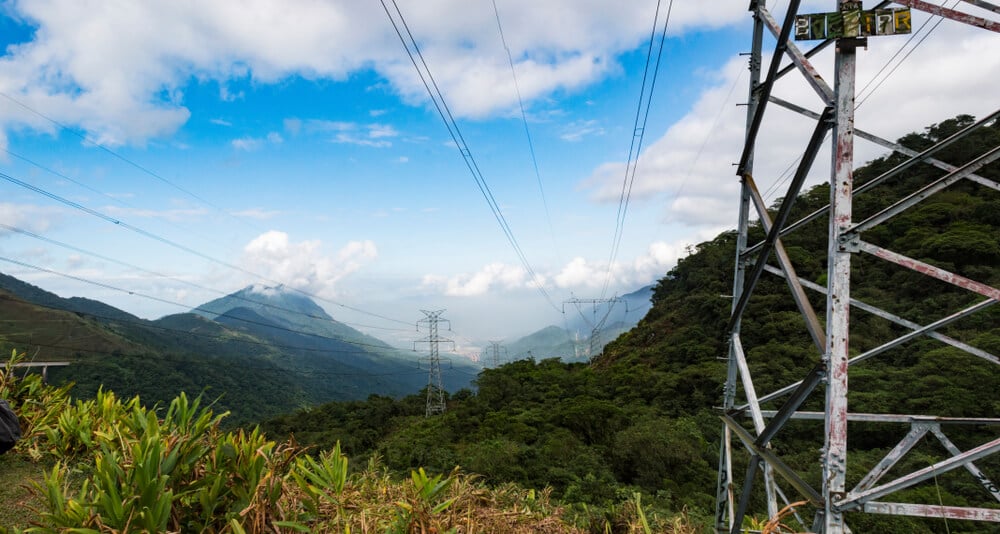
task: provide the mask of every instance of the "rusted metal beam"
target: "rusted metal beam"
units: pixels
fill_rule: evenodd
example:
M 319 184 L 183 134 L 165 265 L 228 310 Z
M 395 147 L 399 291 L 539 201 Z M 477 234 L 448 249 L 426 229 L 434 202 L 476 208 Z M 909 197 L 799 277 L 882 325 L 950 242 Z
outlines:
M 773 417 L 771 421 L 763 430 L 758 432 L 757 445 L 766 446 L 774 436 L 787 422 L 815 388 L 825 377 L 825 365 L 821 363 L 814 367 L 789 399 Z
M 820 354 L 825 351 L 825 332 L 799 280 L 794 268 L 780 239 L 775 241 L 775 253 L 780 267 L 785 274 L 785 278 L 797 307 L 805 320 L 806 326 Z M 747 185 L 760 220 L 765 232 L 770 232 L 773 225 L 765 203 L 752 177 L 748 175 L 746 179 Z
M 735 357 L 744 391 L 747 398 L 749 408 L 754 424 L 755 430 L 758 434 L 764 430 L 765 425 L 758 400 L 755 387 L 752 378 L 738 334 L 733 334 L 733 338 L 732 342 L 735 349 Z
M 723 425 L 722 433 L 723 441 L 720 445 L 720 459 L 718 468 L 715 523 L 716 533 L 727 532 L 732 527 L 735 514 L 735 498 L 733 486 L 732 459 L 732 433 L 728 427 Z M 760 13 L 763 8 L 762 2 L 752 0 L 749 7 L 754 19 L 750 54 L 748 63 L 749 71 L 749 84 L 746 126 L 748 130 L 761 100 L 757 88 L 760 84 L 761 74 L 764 26 Z M 736 241 L 737 253 L 734 257 L 733 297 L 732 306 L 736 307 L 737 301 L 736 295 L 742 294 L 746 268 L 741 259 L 741 252 L 747 246 L 749 225 L 750 195 L 745 180 L 741 180 L 741 188 Z M 727 376 L 723 391 L 723 410 L 730 410 L 735 403 L 738 375 L 733 339 L 731 336 L 727 362 Z M 754 155 L 752 152 L 744 165 L 747 175 L 753 173 Z M 732 328 L 732 333 L 739 334 L 741 327 L 741 318 L 737 317 Z
M 855 133 L 860 137 L 895 151 L 913 158 L 918 157 L 919 153 L 916 151 L 865 132 L 859 130 Z M 925 157 L 920 159 L 931 165 L 947 172 L 956 171 L 959 167 L 932 157 Z M 983 177 L 977 174 L 971 174 L 965 177 L 967 179 L 993 189 L 1000 191 L 1000 183 Z M 976 124 L 982 124 L 988 119 L 996 117 L 1000 112 L 998 111 Z
M 973 418 L 945 417 L 921 415 L 889 414 L 859 413 L 848 413 L 848 420 L 852 422 L 912 424 L 916 422 L 927 422 L 942 425 L 1000 426 L 1000 418 Z M 793 414 L 791 419 L 800 420 L 821 420 L 825 417 L 823 412 L 811 411 L 798 411 Z M 774 417 L 778 411 L 770 410 L 762 410 L 762 416 L 767 417 Z
M 863 507 L 864 512 L 881 514 L 936 518 L 977 521 L 1000 522 L 1000 510 L 996 509 L 916 504 L 904 503 L 868 502 Z
M 777 71 L 785 51 L 790 44 L 789 37 L 793 27 L 800 0 L 791 0 L 786 15 L 784 24 L 779 33 L 765 81 L 754 89 L 757 93 L 757 105 L 748 127 L 743 151 L 737 167 L 737 175 L 741 176 L 747 173 L 747 165 L 756 144 L 756 140 L 770 94 L 773 88 Z M 767 15 L 767 10 L 761 7 L 760 12 Z
M 913 423 L 910 430 L 904 438 L 877 464 L 869 471 L 855 487 L 851 492 L 858 492 L 866 490 L 870 488 L 876 483 L 890 470 L 930 431 L 932 425 L 925 423 Z
M 860 508 L 867 502 L 912 486 L 946 472 L 948 472 L 965 464 L 993 454 L 1000 451 L 1000 438 L 998 438 L 958 455 L 941 461 L 898 478 L 888 483 L 855 493 L 851 492 L 842 500 L 835 503 L 838 510 L 845 511 Z
M 755 432 L 759 434 L 765 430 L 765 424 L 757 399 L 755 386 L 743 351 L 742 344 L 738 334 L 734 333 L 731 343 L 746 397 L 748 402 L 754 423 Z M 778 513 L 777 502 L 774 496 L 774 482 L 773 469 L 769 466 L 765 466 L 763 471 L 766 491 L 768 496 L 768 512 L 770 516 Z M 735 521 L 735 525 L 740 525 L 742 521 Z M 766 448 L 767 443 L 761 445 Z
M 987 2 L 983 0 L 963 0 L 965 2 L 987 10 L 992 11 L 996 13 L 1000 13 L 1000 6 Z
M 959 167 L 931 157 L 933 153 L 941 150 L 975 130 L 1000 116 L 1000 109 L 972 124 L 921 152 L 913 150 L 860 129 L 855 130 L 856 136 L 871 142 L 915 159 L 910 159 L 881 175 L 861 185 L 856 189 L 855 194 L 860 194 L 922 161 L 948 172 L 956 171 Z M 771 95 L 770 102 L 815 120 L 820 115 L 808 109 Z M 975 174 L 970 174 L 966 178 L 991 188 L 1000 190 L 1000 184 Z M 824 208 L 819 211 L 824 212 L 828 208 Z M 789 225 L 789 232 L 794 225 Z
M 833 112 L 832 108 L 827 108 L 821 116 L 811 137 L 799 166 L 789 186 L 788 190 L 776 215 L 771 230 L 768 234 L 756 263 L 744 282 L 744 288 L 733 309 L 731 318 L 726 330 L 731 331 L 748 304 L 751 295 L 763 271 L 764 267 L 777 239 L 778 234 L 787 221 L 793 205 L 811 167 L 827 130 L 830 126 L 829 120 Z
M 999 302 L 995 300 L 984 300 L 974 305 L 915 330 L 848 360 L 848 365 L 854 365 L 911 340 L 915 338 L 952 323 L 982 310 Z M 795 390 L 803 381 L 799 381 L 760 397 L 759 402 L 764 403 Z M 745 406 L 741 406 L 736 409 L 745 409 Z
M 808 51 L 801 55 L 802 58 L 809 59 L 823 50 L 827 48 L 831 44 L 835 43 L 835 39 L 826 39 Z M 780 69 L 776 75 L 776 79 L 780 79 L 787 74 L 800 66 L 794 61 Z
M 741 534 L 743 521 L 752 493 L 753 485 L 757 472 L 760 468 L 761 456 L 754 454 L 749 461 L 746 473 L 739 503 L 733 519 L 730 534 Z
M 769 449 L 757 446 L 754 442 L 755 438 L 733 418 L 728 415 L 721 415 L 722 420 L 735 436 L 739 438 L 748 449 L 765 460 L 772 468 L 804 497 L 808 499 L 813 505 L 822 505 L 823 500 L 821 495 L 806 482 L 790 467 L 786 464 Z
M 851 274 L 851 251 L 841 246 L 840 237 L 851 225 L 853 192 L 855 87 L 857 57 L 855 40 L 841 38 L 838 42 L 835 57 L 835 121 L 833 133 L 833 157 L 830 182 L 830 212 L 828 248 L 828 289 L 826 309 L 827 333 L 825 361 L 826 365 L 825 440 L 821 455 L 823 474 L 823 532 L 839 534 L 847 531 L 843 515 L 835 503 L 845 491 L 848 452 L 847 448 L 848 378 L 849 358 Z M 838 4 L 843 7 L 849 0 L 839 0 Z
M 983 487 L 988 492 L 998 501 L 1000 501 L 1000 487 L 996 486 L 974 463 L 970 462 L 965 464 L 966 468 L 970 473 Z M 939 424 L 934 424 L 931 428 L 932 433 L 946 449 L 954 456 L 960 455 L 962 451 L 941 431 Z
M 834 97 L 834 91 L 823 79 L 816 68 L 811 64 L 806 56 L 798 48 L 793 42 L 788 42 L 785 51 L 791 60 L 793 65 L 799 69 L 802 74 L 805 81 L 816 93 L 820 98 L 824 105 L 831 105 Z M 762 10 L 762 17 L 767 27 L 775 37 L 779 36 L 783 29 L 771 15 L 767 10 Z
M 903 335 L 854 357 L 849 360 L 849 364 L 854 365 L 903 344 L 924 334 L 928 331 L 940 328 L 946 325 L 965 317 L 969 316 L 997 303 L 995 300 L 985 300 L 974 305 L 927 325 L 921 329 L 915 330 Z
M 967 177 L 1000 158 L 1000 144 L 957 169 L 926 185 L 919 190 L 907 196 L 876 214 L 850 228 L 846 233 L 856 235 L 882 223 L 928 198 L 932 195 Z
M 872 244 L 860 240 L 858 244 L 859 250 L 863 251 L 885 260 L 956 286 L 984 296 L 995 301 L 1000 301 L 1000 290 L 989 285 L 975 281 L 951 272 Z
M 925 331 L 925 335 L 994 364 L 1000 365 L 1000 358 L 988 352 L 935 331 Z M 850 298 L 850 303 L 853 307 L 912 330 L 923 329 L 921 325 L 854 298 Z M 800 277 L 799 282 L 803 287 L 826 295 L 826 288 Z M 784 277 L 784 272 L 780 269 L 769 265 L 764 269 L 769 273 Z
M 890 178 L 903 172 L 917 163 L 924 161 L 948 172 L 956 171 L 958 167 L 934 158 L 931 155 L 959 140 L 984 125 L 1000 117 L 1000 108 L 989 115 L 919 153 L 896 143 L 891 142 L 860 130 L 855 130 L 856 135 L 904 154 L 911 158 L 879 176 L 860 185 L 855 190 L 855 196 L 866 192 Z M 808 215 L 789 225 L 781 231 L 780 237 L 784 237 L 825 214 L 829 211 L 829 204 L 816 210 Z M 770 100 L 775 104 L 817 120 L 821 115 L 776 97 L 771 96 Z M 996 183 L 973 174 L 966 177 L 991 188 L 997 189 Z M 751 254 L 760 248 L 760 243 L 745 249 L 744 256 Z
M 949 19 L 992 31 L 1000 33 L 1000 23 L 992 21 L 979 17 L 947 8 L 942 6 L 929 3 L 922 0 L 892 0 L 896 3 L 904 5 L 918 10 L 923 11 Z

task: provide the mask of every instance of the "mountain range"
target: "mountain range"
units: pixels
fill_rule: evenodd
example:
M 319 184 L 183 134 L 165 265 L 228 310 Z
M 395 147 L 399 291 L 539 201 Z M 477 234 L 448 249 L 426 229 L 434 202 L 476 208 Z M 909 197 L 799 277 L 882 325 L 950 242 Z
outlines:
M 416 353 L 397 349 L 334 319 L 307 296 L 287 288 L 252 286 L 194 308 L 191 312 L 165 316 L 156 320 L 145 320 L 98 301 L 78 297 L 64 298 L 7 275 L 0 274 L 0 348 L 23 351 L 37 361 L 71 360 L 72 365 L 48 370 L 51 381 L 73 381 L 75 395 L 86 398 L 102 387 L 123 396 L 139 395 L 146 404 L 164 403 L 182 391 L 192 394 L 204 393 L 221 410 L 232 411 L 231 424 L 240 424 L 328 401 L 362 399 L 374 394 L 394 396 L 417 392 L 428 383 L 428 372 Z M 479 368 L 457 361 L 442 369 L 444 387 L 451 392 L 469 386 Z
M 588 361 L 591 357 L 591 338 L 596 332 L 595 347 L 598 353 L 605 345 L 633 327 L 646 315 L 652 305 L 653 285 L 648 285 L 628 294 L 607 299 L 596 299 L 601 302 L 582 301 L 582 299 L 567 301 L 564 306 L 563 326 L 551 325 L 505 345 L 511 360 L 530 357 L 541 359 L 557 357 L 567 362 Z

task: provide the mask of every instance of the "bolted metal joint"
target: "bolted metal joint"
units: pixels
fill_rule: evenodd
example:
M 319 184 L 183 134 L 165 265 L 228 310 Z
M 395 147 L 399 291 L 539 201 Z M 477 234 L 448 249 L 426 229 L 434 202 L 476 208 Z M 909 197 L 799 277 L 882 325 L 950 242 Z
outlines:
M 857 253 L 861 251 L 861 243 L 860 238 L 856 235 L 851 234 L 849 235 L 841 235 L 838 239 L 838 252 Z

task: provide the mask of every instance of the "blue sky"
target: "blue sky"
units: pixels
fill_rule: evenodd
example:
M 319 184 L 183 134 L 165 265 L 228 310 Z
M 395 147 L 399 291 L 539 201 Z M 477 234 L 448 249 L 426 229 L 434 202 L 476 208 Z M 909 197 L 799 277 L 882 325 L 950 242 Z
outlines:
M 541 195 L 492 2 L 399 1 L 474 157 L 538 279 L 529 277 L 498 225 L 426 94 L 379 2 L 146 2 L 128 5 L 60 0 L 2 2 L 0 89 L 0 172 L 200 253 L 193 255 L 8 182 L 0 182 L 0 222 L 141 268 L 133 268 L 0 229 L 0 256 L 160 299 L 149 299 L 13 264 L 0 265 L 1 270 L 66 296 L 90 296 L 151 319 L 219 296 L 196 285 L 228 293 L 250 284 L 280 282 L 310 292 L 339 320 L 388 327 L 401 325 L 337 307 L 333 301 L 404 321 L 417 321 L 421 309 L 443 309 L 465 341 L 518 337 L 562 319 L 556 310 L 567 297 L 599 297 L 607 274 L 620 190 L 656 2 L 496 1 L 524 103 L 545 198 Z M 623 238 L 606 295 L 626 293 L 662 277 L 688 247 L 734 225 L 737 182 L 730 165 L 738 156 L 746 89 L 745 62 L 737 55 L 749 46 L 750 20 L 744 0 L 674 5 Z M 996 108 L 1000 45 L 994 35 L 945 20 L 880 87 L 858 113 L 859 125 L 891 139 L 962 112 L 982 115 Z M 763 189 L 779 183 L 812 124 L 780 111 L 765 128 L 765 148 L 757 172 Z M 915 44 L 898 35 L 870 45 L 859 63 L 859 86 L 873 79 L 898 49 Z M 816 98 L 803 84 L 791 79 L 775 92 L 817 110 Z M 802 11 L 827 11 L 829 2 L 805 2 Z M 820 54 L 815 63 L 829 78 L 829 54 Z M 882 149 L 859 146 L 860 159 L 876 157 Z M 541 282 L 554 307 L 533 286 Z

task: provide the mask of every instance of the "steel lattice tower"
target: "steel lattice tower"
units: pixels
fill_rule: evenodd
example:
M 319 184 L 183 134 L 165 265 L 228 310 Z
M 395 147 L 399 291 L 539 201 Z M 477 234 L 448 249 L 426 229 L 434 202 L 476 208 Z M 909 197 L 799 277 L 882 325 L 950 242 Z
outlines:
M 763 495 L 770 518 L 793 501 L 806 502 L 793 513 L 804 529 L 823 534 L 849 533 L 844 514 L 869 513 L 1000 522 L 1000 509 L 981 506 L 946 506 L 940 503 L 919 504 L 883 501 L 891 495 L 958 468 L 966 470 L 992 500 L 1000 502 L 1000 490 L 973 462 L 1000 451 L 1000 437 L 962 452 L 943 430 L 955 424 L 974 425 L 987 430 L 1000 426 L 1000 419 L 850 412 L 848 408 L 848 378 L 851 367 L 924 335 L 970 355 L 1000 366 L 1000 357 L 947 336 L 937 330 L 1000 302 L 1000 290 L 863 240 L 863 234 L 959 181 L 967 180 L 996 191 L 1000 184 L 975 173 L 1000 159 L 1000 145 L 958 167 L 935 159 L 935 152 L 1000 117 L 999 110 L 920 153 L 855 127 L 855 65 L 859 47 L 868 47 L 867 37 L 892 33 L 893 24 L 909 24 L 909 13 L 881 2 L 874 11 L 863 11 L 859 2 L 838 0 L 834 13 L 798 15 L 799 0 L 792 0 L 782 24 L 775 20 L 762 0 L 751 0 L 750 10 L 754 18 L 746 140 L 737 171 L 741 181 L 732 311 L 728 326 L 728 371 L 724 390 L 716 517 L 717 532 L 742 532 L 742 519 L 750 510 L 753 494 Z M 757 392 L 752 369 L 759 369 L 740 335 L 752 293 L 765 272 L 784 278 L 816 350 L 815 366 L 800 381 L 770 392 Z M 865 281 L 851 270 L 852 259 L 862 253 L 967 291 L 972 304 L 960 310 L 941 310 L 942 318 L 923 326 L 852 297 L 852 284 Z M 812 119 L 816 125 L 777 212 L 770 214 L 753 178 L 754 155 L 766 108 L 776 105 Z M 910 425 L 906 436 L 852 488 L 847 485 L 849 424 Z M 770 443 L 792 419 L 822 422 L 821 487 L 813 487 L 804 475 L 786 464 Z M 780 238 L 821 217 L 828 217 L 826 287 L 799 278 Z M 943 173 L 937 179 L 859 222 L 854 220 L 853 199 L 917 165 L 932 165 Z M 829 131 L 832 136 L 830 205 L 790 224 L 791 208 Z M 856 188 L 853 173 L 855 135 L 910 159 Z M 852 307 L 907 331 L 857 355 L 849 353 Z M 880 483 L 919 441 L 928 435 L 935 438 L 951 457 Z M 821 100 L 819 113 L 771 95 L 775 81 L 796 70 Z M 1000 22 L 914 0 L 896 0 L 898 4 L 999 33 Z M 830 87 L 810 60 L 828 45 L 835 45 L 834 86 Z M 822 413 L 798 410 L 818 386 L 825 390 Z M 826 294 L 825 326 L 810 303 L 805 289 Z M 766 31 L 777 40 L 767 71 L 762 71 L 762 43 Z M 742 449 L 749 454 L 744 478 L 733 477 L 733 455 Z M 767 238 L 751 245 L 748 238 L 752 208 Z M 790 39 L 793 33 L 797 39 L 822 39 L 816 47 L 804 53 Z M 996 5 L 979 0 L 965 0 L 995 14 L 1000 12 Z M 813 511 L 812 517 L 802 517 L 801 510 Z M 768 264 L 773 254 L 778 266 Z
M 438 310 L 434 311 L 420 310 L 425 314 L 425 318 L 418 321 L 418 329 L 421 324 L 425 324 L 428 331 L 428 336 L 414 343 L 427 343 L 429 347 L 429 355 L 426 359 L 429 368 L 425 415 L 428 417 L 445 412 L 446 407 L 441 372 L 441 360 L 439 350 L 440 343 L 454 343 L 449 339 L 441 338 L 438 333 L 439 322 L 449 323 L 449 321 L 439 318 L 446 310 Z
M 603 347 L 601 335 L 607 320 L 617 303 L 624 303 L 626 313 L 628 313 L 628 304 L 623 298 L 615 296 L 610 298 L 587 298 L 583 299 L 574 297 L 563 302 L 563 312 L 565 315 L 565 304 L 573 304 L 577 307 L 581 317 L 591 328 L 591 332 L 589 338 L 589 352 L 588 356 L 591 360 L 600 354 Z M 582 304 L 590 304 L 593 308 L 593 320 L 589 319 L 578 307 Z M 598 307 L 604 305 L 608 306 L 598 320 Z
M 503 346 L 502 341 L 489 341 L 490 346 L 487 352 L 490 355 L 493 367 L 496 368 L 501 365 L 501 360 L 507 360 L 509 356 L 506 347 Z

